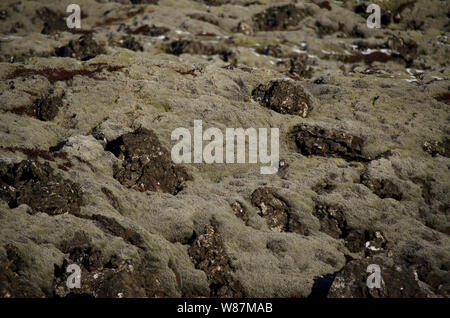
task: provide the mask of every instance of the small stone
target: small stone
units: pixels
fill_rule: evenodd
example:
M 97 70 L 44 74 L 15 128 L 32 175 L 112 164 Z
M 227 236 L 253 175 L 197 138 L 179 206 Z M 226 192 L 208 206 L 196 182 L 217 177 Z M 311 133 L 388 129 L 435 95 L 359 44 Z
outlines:
M 274 79 L 265 84 L 261 84 L 252 91 L 252 98 L 263 106 L 282 114 L 288 114 L 300 116 L 304 118 L 308 116 L 309 112 L 313 109 L 313 97 L 300 83 L 300 82 L 289 79 Z

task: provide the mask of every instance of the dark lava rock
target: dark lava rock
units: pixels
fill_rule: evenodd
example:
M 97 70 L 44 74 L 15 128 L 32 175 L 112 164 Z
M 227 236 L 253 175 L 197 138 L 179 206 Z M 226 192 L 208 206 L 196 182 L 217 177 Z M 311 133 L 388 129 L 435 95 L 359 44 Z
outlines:
M 64 241 L 60 244 L 59 249 L 64 253 L 69 255 L 69 259 L 73 262 L 79 264 L 77 265 L 83 266 L 86 270 L 91 271 L 102 267 L 102 255 L 101 251 L 92 245 L 90 239 L 84 231 L 80 231 L 75 233 L 73 238 L 68 241 Z
M 367 174 L 361 174 L 361 183 L 367 187 L 374 193 L 383 199 L 386 198 L 393 198 L 397 200 L 401 200 L 403 195 L 398 186 L 388 179 L 378 179 L 372 178 Z
M 133 245 L 138 247 L 143 248 L 143 240 L 140 234 L 134 230 L 130 228 L 125 227 L 113 218 L 112 218 L 97 214 L 94 214 L 91 219 L 95 220 L 99 227 L 106 231 L 110 234 L 120 237 L 126 242 Z
M 425 151 L 434 157 L 439 154 L 439 155 L 447 157 L 450 157 L 450 138 L 446 138 L 442 141 L 429 141 L 424 143 L 423 146 L 424 151 Z
M 114 140 L 108 142 L 105 149 L 112 152 L 114 155 L 123 161 L 122 167 L 115 170 L 114 176 L 122 185 L 140 191 L 146 191 L 165 192 L 175 194 L 179 192 L 182 188 L 184 181 L 193 179 L 185 169 L 172 163 L 170 154 L 160 143 L 156 135 L 153 131 L 144 128 L 140 128 L 133 132 L 125 134 Z
M 121 211 L 122 206 L 121 205 L 119 200 L 114 194 L 111 190 L 105 187 L 102 187 L 101 190 L 106 197 L 113 208 L 119 211 Z
M 145 24 L 141 26 L 136 28 L 137 29 L 129 30 L 126 32 L 129 34 L 140 34 L 148 36 L 158 36 L 163 35 L 169 32 L 171 30 L 170 29 L 166 27 L 162 27 L 153 25 L 149 26 L 148 24 Z
M 285 5 L 270 7 L 263 11 L 256 14 L 252 17 L 253 22 L 256 28 L 261 31 L 284 30 L 291 26 L 295 26 L 307 16 L 310 14 L 304 9 L 298 7 L 293 4 L 287 4 Z
M 38 17 L 42 20 L 44 21 L 44 26 L 41 32 L 43 34 L 53 34 L 57 33 L 61 31 L 68 30 L 65 17 L 61 14 L 57 13 L 46 7 L 45 7 L 41 9 L 40 9 L 36 12 Z
M 114 255 L 107 259 L 104 258 L 100 250 L 92 244 L 91 239 L 86 232 L 80 231 L 75 233 L 73 238 L 60 244 L 59 248 L 63 253 L 68 254 L 68 259 L 65 259 L 61 265 L 55 264 L 53 287 L 54 296 L 63 297 L 78 297 L 82 296 L 95 297 L 119 298 L 126 297 L 146 297 L 165 296 L 159 285 L 156 272 L 152 270 L 151 266 L 148 262 L 145 257 L 138 263 L 127 260 L 123 260 Z M 67 277 L 71 274 L 66 272 L 68 264 L 77 264 L 81 269 L 81 288 L 69 290 L 66 285 Z
M 58 113 L 59 109 L 62 105 L 63 96 L 61 95 L 53 94 L 50 90 L 49 93 L 42 97 L 36 100 L 33 105 L 34 111 L 37 118 L 43 121 L 49 121 L 54 119 Z
M 70 57 L 85 61 L 93 58 L 100 54 L 106 53 L 105 48 L 94 40 L 92 34 L 88 34 L 82 36 L 76 40 L 71 41 L 65 46 L 55 49 L 55 54 L 59 57 Z
M 304 155 L 316 155 L 328 157 L 338 157 L 352 161 L 366 161 L 370 160 L 361 154 L 363 141 L 360 137 L 352 135 L 342 131 L 332 130 L 316 126 L 312 126 L 305 124 L 303 124 L 298 126 L 295 132 L 295 141 L 300 151 Z
M 384 251 L 387 242 L 383 235 L 381 231 L 376 231 L 368 230 L 362 231 L 358 230 L 354 230 L 349 232 L 345 239 L 345 244 L 349 251 L 356 253 L 364 251 L 364 256 L 370 256 Z
M 231 297 L 235 298 L 244 297 L 242 286 L 232 275 L 232 268 L 230 259 L 225 250 L 224 241 L 220 234 L 216 233 L 211 225 L 207 225 L 204 233 L 197 238 L 189 249 L 189 255 L 196 268 L 205 272 L 208 281 L 210 285 L 210 297 Z
M 24 264 L 24 262 L 21 256 L 19 249 L 12 243 L 11 243 L 4 246 L 6 252 L 8 263 L 8 267 L 14 272 L 21 270 Z
M 365 255 L 372 255 L 377 253 L 383 251 L 386 244 L 386 241 L 382 233 L 379 231 L 353 229 L 348 224 L 343 211 L 341 207 L 320 203 L 316 203 L 313 215 L 319 219 L 320 225 L 320 231 L 325 233 L 336 239 L 343 239 L 348 250 L 354 253 L 364 252 Z
M 277 196 L 271 188 L 263 187 L 255 190 L 251 196 L 251 201 L 253 205 L 257 207 L 260 211 L 258 214 L 265 219 L 270 229 L 275 232 L 292 232 L 304 235 L 309 235 L 309 231 L 307 227 L 293 218 L 290 214 L 288 205 L 283 200 Z
M 59 94 L 55 94 L 51 89 L 43 95 L 34 99 L 33 103 L 31 104 L 8 110 L 13 113 L 19 115 L 25 115 L 37 118 L 43 121 L 49 121 L 54 119 L 58 113 L 59 109 L 62 105 L 63 95 Z
M 98 297 L 103 298 L 111 298 L 115 297 L 124 298 L 130 298 L 167 297 L 161 289 L 159 280 L 158 280 L 156 272 L 151 270 L 145 262 L 135 266 L 131 265 L 125 266 L 121 269 L 116 270 L 111 273 L 106 274 L 102 285 L 99 286 Z
M 438 101 L 442 102 L 448 105 L 450 105 L 450 91 L 446 91 L 446 92 L 441 93 L 435 96 L 434 98 Z
M 348 236 L 348 229 L 347 222 L 344 215 L 342 211 L 339 207 L 319 203 L 315 205 L 314 215 L 319 219 L 321 227 L 320 226 L 320 231 L 324 232 L 336 239 L 342 238 Z
M 312 74 L 312 70 L 310 66 L 308 64 L 308 56 L 303 54 L 301 55 L 297 55 L 289 59 L 289 65 L 290 67 L 289 72 L 290 76 L 296 79 L 309 78 L 311 78 Z
M 122 39 L 122 41 L 121 46 L 128 49 L 135 51 L 143 51 L 143 48 L 141 44 L 133 37 L 131 36 L 129 36 Z
M 433 289 L 433 292 L 447 298 L 450 296 L 450 260 L 443 255 L 440 257 L 429 257 L 426 252 L 427 247 L 419 245 L 415 242 L 411 242 L 405 245 L 401 253 L 397 257 L 396 262 L 405 264 L 409 268 L 415 270 L 417 273 L 417 277 L 420 281 L 424 282 Z
M 67 212 L 72 213 L 78 213 L 83 202 L 81 189 L 79 185 L 69 180 L 63 179 L 60 175 L 56 174 L 53 169 L 48 163 L 42 164 L 37 161 L 31 160 L 24 160 L 19 163 L 2 165 L 0 169 L 0 198 L 8 203 L 11 208 L 14 208 L 21 204 L 26 204 L 30 206 L 34 212 L 43 212 L 52 215 L 62 214 Z
M 261 84 L 252 91 L 252 98 L 263 106 L 282 114 L 286 114 L 297 115 L 305 118 L 313 108 L 313 101 L 311 95 L 304 89 L 300 83 L 289 79 L 279 79 L 277 80 L 272 80 L 265 84 Z
M 152 270 L 150 266 L 146 260 L 137 263 L 121 260 L 114 255 L 108 262 L 101 267 L 88 270 L 84 266 L 80 266 L 81 270 L 81 289 L 75 288 L 71 289 L 67 288 L 66 283 L 71 273 L 66 272 L 68 266 L 73 263 L 65 259 L 62 265 L 55 265 L 55 274 L 53 284 L 53 296 L 70 298 L 74 297 L 103 298 L 138 298 L 161 297 L 167 297 L 161 287 L 157 276 L 157 272 Z M 81 265 L 79 263 L 74 264 Z
M 324 0 L 326 1 L 318 2 L 312 2 L 316 5 L 322 9 L 326 9 L 330 11 L 332 10 L 332 8 L 329 2 L 330 1 Z
M 8 260 L 5 264 L 0 263 L 0 298 L 41 298 L 47 296 L 44 292 L 15 271 L 13 269 Z
M 226 50 L 219 48 L 216 43 L 210 43 L 198 41 L 184 39 L 180 39 L 172 42 L 167 46 L 166 51 L 167 53 L 177 55 L 186 54 L 213 55 L 221 53 Z
M 420 287 L 415 279 L 413 272 L 404 266 L 399 264 L 389 265 L 387 261 L 380 257 L 375 256 L 373 257 L 351 261 L 337 274 L 329 291 L 328 298 L 411 298 L 426 297 L 425 293 Z M 369 288 L 367 285 L 367 278 L 372 274 L 367 272 L 367 269 L 370 264 L 375 264 L 380 266 L 381 283 L 379 288 Z

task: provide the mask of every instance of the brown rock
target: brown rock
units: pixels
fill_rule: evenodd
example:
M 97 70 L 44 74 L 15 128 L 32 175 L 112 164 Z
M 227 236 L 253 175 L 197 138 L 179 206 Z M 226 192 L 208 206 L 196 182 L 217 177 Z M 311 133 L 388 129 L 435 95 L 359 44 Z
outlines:
M 83 202 L 81 189 L 79 185 L 69 180 L 65 180 L 59 175 L 55 174 L 53 169 L 48 163 L 42 164 L 37 161 L 31 160 L 25 160 L 15 164 L 10 164 L 4 165 L 0 171 L 0 198 L 6 201 L 11 208 L 16 207 L 21 204 L 26 204 L 30 206 L 34 212 L 43 212 L 52 215 L 62 214 L 67 212 L 72 213 L 78 213 Z
M 165 192 L 175 194 L 181 190 L 184 182 L 192 178 L 184 168 L 172 163 L 170 154 L 160 143 L 157 137 L 153 131 L 144 128 L 140 128 L 133 132 L 125 134 L 114 140 L 107 143 L 105 150 L 110 151 L 117 157 L 123 161 L 122 167 L 115 170 L 114 176 L 120 183 L 127 187 L 140 191 L 146 191 Z
M 412 272 L 403 265 L 389 265 L 382 257 L 372 257 L 363 259 L 351 261 L 337 274 L 329 291 L 328 298 L 403 298 L 426 297 L 425 293 L 419 286 Z M 369 288 L 367 285 L 367 279 L 370 274 L 366 271 L 370 264 L 375 264 L 380 266 L 381 283 L 379 288 Z
M 194 242 L 189 249 L 189 255 L 196 268 L 205 272 L 210 286 L 210 297 L 243 297 L 243 291 L 239 282 L 233 277 L 231 263 L 229 257 L 226 252 L 223 239 L 220 234 L 216 233 L 212 226 L 208 225 L 205 228 L 205 234 L 200 235 Z
M 299 79 L 306 78 L 311 78 L 312 74 L 312 70 L 310 66 L 308 64 L 308 56 L 303 54 L 299 55 L 297 55 L 289 59 L 289 67 L 290 65 L 289 73 L 291 77 Z
M 423 149 L 434 157 L 439 154 L 439 155 L 447 157 L 450 157 L 450 138 L 446 138 L 442 141 L 428 141 L 423 144 Z
M 311 126 L 306 124 L 302 124 L 297 127 L 295 139 L 297 145 L 301 153 L 305 155 L 316 155 L 328 157 L 340 157 L 347 160 L 356 161 L 367 161 L 370 160 L 362 155 L 362 148 L 363 142 L 362 138 L 347 133 L 342 131 L 331 130 L 317 126 Z
M 57 48 L 55 51 L 56 56 L 63 57 L 70 57 L 78 59 L 84 61 L 91 59 L 100 54 L 106 53 L 105 48 L 94 40 L 92 34 L 88 34 L 82 36 L 76 40 L 71 41 L 65 46 Z
M 266 187 L 255 189 L 251 196 L 251 203 L 260 210 L 259 215 L 266 219 L 267 224 L 270 229 L 275 232 L 294 232 L 303 235 L 309 235 L 309 231 L 306 226 L 292 217 L 289 211 L 289 208 L 286 203 L 273 192 L 273 189 Z
M 261 84 L 252 91 L 252 98 L 263 106 L 282 114 L 286 114 L 297 115 L 305 118 L 313 108 L 313 101 L 312 97 L 302 86 L 299 82 L 288 79 L 276 79 L 278 80 L 273 80 L 265 84 Z
M 315 205 L 314 215 L 319 219 L 321 227 L 320 230 L 326 233 L 336 239 L 342 238 L 347 235 L 348 229 L 347 222 L 344 215 L 342 211 L 339 207 L 319 203 Z
M 378 179 L 370 177 L 368 174 L 363 174 L 361 177 L 361 183 L 368 187 L 368 188 L 382 199 L 387 198 L 393 198 L 397 200 L 401 200 L 403 195 L 398 186 L 389 179 Z

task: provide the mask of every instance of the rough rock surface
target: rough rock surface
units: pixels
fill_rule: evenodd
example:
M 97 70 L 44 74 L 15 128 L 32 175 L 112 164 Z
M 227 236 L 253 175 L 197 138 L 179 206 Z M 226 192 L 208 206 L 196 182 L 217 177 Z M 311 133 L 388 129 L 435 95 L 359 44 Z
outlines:
M 260 212 L 258 214 L 265 219 L 270 230 L 277 232 L 295 232 L 304 235 L 308 235 L 309 231 L 305 226 L 293 218 L 289 211 L 289 208 L 286 203 L 275 194 L 271 188 L 259 188 L 254 191 L 251 196 L 251 200 L 252 204 L 259 208 Z
M 116 169 L 114 176 L 120 183 L 127 187 L 142 191 L 151 191 L 166 192 L 175 194 L 181 190 L 183 182 L 191 179 L 191 177 L 185 169 L 172 163 L 169 153 L 160 143 L 154 132 L 145 128 L 140 128 L 133 132 L 125 134 L 107 143 L 105 149 L 112 152 L 118 158 L 123 161 L 122 167 Z
M 193 243 L 189 250 L 189 254 L 196 268 L 205 272 L 208 281 L 210 285 L 210 296 L 215 297 L 244 297 L 240 283 L 233 278 L 231 262 L 225 250 L 223 239 L 220 234 L 216 233 L 214 229 L 210 224 L 205 227 L 205 233 L 199 236 Z
M 351 261 L 337 274 L 331 287 L 329 292 L 328 297 L 333 298 L 422 298 L 428 296 L 420 287 L 417 280 L 414 277 L 414 273 L 404 266 L 389 264 L 388 260 L 380 257 L 373 257 L 364 259 Z M 369 288 L 367 285 L 367 269 L 370 264 L 376 264 L 380 266 L 381 279 L 380 288 Z
M 301 125 L 298 129 L 295 139 L 297 145 L 301 153 L 307 155 L 316 155 L 332 157 L 339 157 L 349 160 L 361 161 L 366 159 L 362 156 L 363 138 L 349 134 L 345 132 L 325 129 L 318 126 Z
M 313 109 L 313 101 L 311 95 L 304 89 L 300 83 L 290 80 L 282 79 L 284 80 L 273 80 L 265 84 L 261 84 L 252 91 L 252 97 L 255 101 L 259 101 L 261 105 L 274 110 L 282 114 L 286 114 L 297 115 L 303 117 L 307 117 L 308 113 Z
M 66 46 L 59 47 L 55 51 L 56 56 L 63 57 L 72 57 L 84 61 L 91 59 L 100 54 L 106 53 L 104 47 L 97 43 L 93 38 L 92 34 L 88 34 L 82 36 L 75 40 L 70 41 Z
M 367 28 L 367 3 L 355 0 L 340 1 L 214 0 L 81 0 L 81 29 L 67 29 L 66 1 L 1 0 L 0 13 L 0 297 L 424 297 L 450 297 L 450 173 L 448 117 L 450 74 L 449 0 L 372 0 L 382 7 L 382 26 L 374 29 Z M 170 152 L 176 142 L 170 136 L 176 128 L 186 128 L 192 136 L 194 120 L 201 120 L 204 128 L 279 128 L 279 169 L 274 175 L 259 174 L 263 163 L 228 164 L 172 163 Z M 368 264 L 381 266 L 382 289 L 369 289 L 366 284 Z M 68 266 L 75 264 L 81 267 L 81 289 L 67 287 Z
M 52 215 L 60 214 L 69 212 L 74 213 L 78 212 L 83 201 L 82 199 L 83 195 L 79 185 L 69 180 L 65 180 L 61 176 L 56 174 L 53 169 L 48 163 L 42 164 L 36 161 L 29 160 L 25 160 L 15 164 L 3 165 L 0 172 L 0 180 L 1 184 L 0 191 L 0 197 L 6 202 L 10 208 L 14 208 L 22 204 L 26 204 L 30 206 L 35 213 L 42 212 Z

